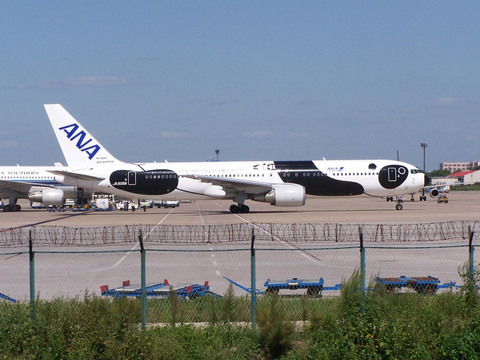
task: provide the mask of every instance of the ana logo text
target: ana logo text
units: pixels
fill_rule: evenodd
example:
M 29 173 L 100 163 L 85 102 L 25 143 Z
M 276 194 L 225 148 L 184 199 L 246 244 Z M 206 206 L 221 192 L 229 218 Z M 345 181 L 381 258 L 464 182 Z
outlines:
M 91 145 L 90 143 L 92 139 L 85 140 L 86 134 L 84 130 L 77 131 L 80 127 L 76 124 L 72 124 L 66 126 L 60 127 L 59 130 L 63 130 L 67 134 L 67 138 L 71 141 L 77 140 L 76 147 L 87 154 L 90 160 L 91 160 L 100 149 L 100 145 Z
M 343 171 L 344 167 L 343 166 L 341 167 L 330 167 L 326 170 L 329 172 L 338 172 Z

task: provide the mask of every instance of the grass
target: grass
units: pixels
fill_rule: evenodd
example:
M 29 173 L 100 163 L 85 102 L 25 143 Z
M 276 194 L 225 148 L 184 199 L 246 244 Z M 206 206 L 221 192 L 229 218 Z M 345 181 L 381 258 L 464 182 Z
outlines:
M 240 325 L 251 318 L 249 297 L 234 297 L 228 294 L 222 298 L 201 298 L 189 301 L 177 301 L 178 299 L 148 300 L 148 320 L 150 325 L 143 332 L 140 328 L 140 301 L 135 299 L 107 299 L 87 294 L 82 298 L 47 301 L 37 300 L 34 323 L 30 321 L 29 303 L 0 303 L 0 359 L 280 359 L 476 359 L 480 353 L 480 305 L 470 297 L 479 297 L 476 292 L 465 297 L 466 292 L 431 295 L 387 293 L 381 289 L 369 292 L 363 297 L 359 287 L 358 274 L 354 274 L 344 285 L 339 298 L 283 298 L 275 294 L 257 298 L 257 331 L 252 331 L 250 325 Z M 206 326 L 196 327 L 185 323 L 203 321 Z
M 478 182 L 473 184 L 467 185 L 459 185 L 453 186 L 449 189 L 452 191 L 480 191 L 480 183 Z

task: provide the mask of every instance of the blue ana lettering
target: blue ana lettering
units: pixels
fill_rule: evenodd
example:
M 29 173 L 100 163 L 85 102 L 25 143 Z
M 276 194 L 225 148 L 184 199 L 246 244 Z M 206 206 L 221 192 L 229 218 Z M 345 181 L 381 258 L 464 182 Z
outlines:
M 73 141 L 78 138 L 76 143 L 76 147 L 87 154 L 90 160 L 91 160 L 100 149 L 100 145 L 93 145 L 86 147 L 92 140 L 91 138 L 85 141 L 86 133 L 82 130 L 78 132 L 79 126 L 76 124 L 72 124 L 66 126 L 60 127 L 59 130 L 62 130 L 67 134 L 67 138 Z
M 77 145 L 77 147 L 81 149 L 82 148 L 86 145 L 91 142 L 92 139 L 87 140 L 89 141 L 83 142 L 84 138 L 85 140 L 86 133 L 83 131 L 81 131 L 77 133 L 72 137 L 69 139 L 72 141 L 78 138 Z

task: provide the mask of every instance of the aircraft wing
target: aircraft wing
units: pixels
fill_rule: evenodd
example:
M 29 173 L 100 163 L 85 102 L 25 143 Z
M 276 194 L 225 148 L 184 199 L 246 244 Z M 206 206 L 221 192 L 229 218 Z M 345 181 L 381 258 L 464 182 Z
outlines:
M 55 186 L 51 184 L 46 184 L 41 182 L 37 182 L 31 181 L 33 182 L 23 181 L 16 181 L 0 180 L 0 192 L 9 191 L 13 191 L 15 192 L 28 194 L 28 193 L 32 187 L 45 187 L 54 188 Z
M 105 179 L 104 177 L 100 177 L 91 175 L 69 171 L 61 170 L 48 170 L 48 172 L 49 172 L 56 175 L 61 175 L 67 177 L 73 178 L 78 180 L 89 181 L 100 181 Z
M 197 175 L 186 176 L 185 177 L 199 180 L 203 182 L 208 183 L 222 187 L 224 191 L 228 194 L 243 192 L 247 194 L 261 194 L 271 191 L 272 187 L 271 183 L 231 178 Z
M 24 194 L 24 195 L 28 194 L 33 186 L 42 187 L 54 187 L 42 184 L 31 182 L 10 181 L 4 180 L 0 180 L 0 194 L 3 197 L 9 197 L 9 194 L 15 193 L 18 194 Z

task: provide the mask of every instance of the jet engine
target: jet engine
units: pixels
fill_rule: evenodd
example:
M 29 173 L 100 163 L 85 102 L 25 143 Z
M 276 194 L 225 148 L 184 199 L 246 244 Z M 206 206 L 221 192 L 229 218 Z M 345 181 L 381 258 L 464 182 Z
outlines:
M 41 203 L 45 205 L 60 206 L 65 203 L 65 194 L 63 190 L 59 189 L 44 189 L 46 190 L 39 191 L 29 194 L 29 200 L 33 202 L 37 202 Z
M 38 202 L 48 206 L 60 206 L 64 205 L 66 199 L 73 199 L 77 200 L 78 204 L 83 203 L 83 200 L 88 198 L 92 196 L 92 191 L 79 188 L 72 186 L 62 186 L 62 188 L 50 188 L 36 191 L 29 194 L 29 200 L 33 202 Z
M 438 197 L 439 193 L 439 190 L 436 188 L 432 188 L 429 193 L 430 195 L 430 197 L 434 198 Z
M 257 201 L 266 202 L 272 204 L 272 205 L 289 207 L 298 206 L 302 206 L 305 204 L 306 196 L 305 188 L 303 186 L 296 184 L 277 184 L 273 186 L 271 191 L 265 194 L 261 195 L 256 195 L 253 200 Z

